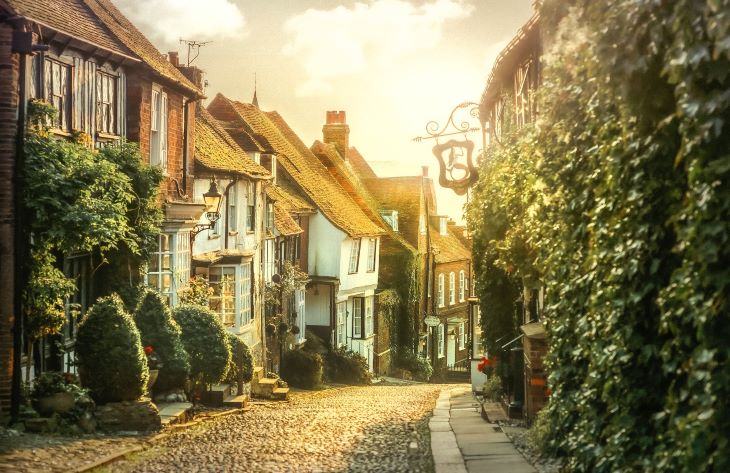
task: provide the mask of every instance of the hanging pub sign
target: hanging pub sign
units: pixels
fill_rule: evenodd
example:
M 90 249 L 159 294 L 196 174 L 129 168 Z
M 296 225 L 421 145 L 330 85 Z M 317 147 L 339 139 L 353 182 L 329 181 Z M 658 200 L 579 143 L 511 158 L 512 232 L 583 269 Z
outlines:
M 456 106 L 452 111 L 445 125 L 441 127 L 438 122 L 432 121 L 427 124 L 426 129 L 428 136 L 420 136 L 413 139 L 418 142 L 428 139 L 434 139 L 437 144 L 431 149 L 439 164 L 439 184 L 443 187 L 452 189 L 457 195 L 465 195 L 468 190 L 478 179 L 478 173 L 473 155 L 475 146 L 473 142 L 466 137 L 469 132 L 481 131 L 480 127 L 472 125 L 476 118 L 478 122 L 478 104 L 471 102 L 465 102 Z M 464 135 L 463 140 L 449 139 L 443 143 L 439 141 L 446 136 Z

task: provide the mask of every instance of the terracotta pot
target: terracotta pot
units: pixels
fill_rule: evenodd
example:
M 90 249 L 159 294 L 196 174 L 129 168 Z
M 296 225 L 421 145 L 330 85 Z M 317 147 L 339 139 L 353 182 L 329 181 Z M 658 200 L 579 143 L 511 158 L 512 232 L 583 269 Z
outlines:
M 147 391 L 150 392 L 157 379 L 159 374 L 159 370 L 155 369 L 153 370 L 149 370 L 149 377 L 147 385 Z
M 64 392 L 56 393 L 50 396 L 43 397 L 38 399 L 36 405 L 37 411 L 42 415 L 48 416 L 57 413 L 63 413 L 67 412 L 73 408 L 75 403 L 74 397 L 72 393 Z

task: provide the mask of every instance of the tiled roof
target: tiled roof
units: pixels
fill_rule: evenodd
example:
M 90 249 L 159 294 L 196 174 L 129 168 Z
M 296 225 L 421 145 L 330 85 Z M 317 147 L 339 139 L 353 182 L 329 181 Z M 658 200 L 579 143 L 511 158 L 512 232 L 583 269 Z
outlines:
M 381 210 L 396 210 L 399 214 L 399 228 L 400 232 L 410 244 L 417 247 L 419 238 L 419 217 L 421 212 L 422 192 L 425 186 L 421 175 L 411 177 L 401 177 L 366 179 L 362 181 L 370 192 L 379 201 Z M 433 207 L 430 212 L 434 212 Z
M 83 0 L 5 0 L 5 3 L 19 15 L 57 31 L 80 39 L 91 44 L 97 45 L 110 51 L 127 56 L 134 56 L 130 49 L 119 40 L 115 36 L 92 11 Z
M 347 159 L 353 169 L 360 179 L 364 179 L 377 178 L 377 176 L 371 167 L 360 153 L 355 147 L 350 147 L 347 153 Z
M 277 112 L 263 112 L 253 105 L 238 102 L 228 101 L 229 105 L 233 107 L 243 121 L 247 123 L 254 134 L 263 137 L 271 146 L 277 156 L 277 161 L 307 197 L 312 201 L 328 220 L 351 237 L 362 237 L 382 234 L 383 230 L 371 221 L 368 217 L 332 177 L 318 159 L 291 129 Z M 224 105 L 223 98 L 216 97 L 217 105 Z
M 266 193 L 270 199 L 278 202 L 286 208 L 289 212 L 298 213 L 311 213 L 315 211 L 314 207 L 308 203 L 302 198 L 298 196 L 293 192 L 278 185 L 267 186 Z
M 447 235 L 442 235 L 439 230 L 439 226 L 431 225 L 430 230 L 432 246 L 439 251 L 435 256 L 436 263 L 446 263 L 471 259 L 471 251 L 462 244 L 458 237 L 454 235 L 451 228 L 447 228 Z
M 334 144 L 326 144 L 316 140 L 311 149 L 330 173 L 370 219 L 374 223 L 385 230 L 388 236 L 405 248 L 415 252 L 414 247 L 407 242 L 399 232 L 393 231 L 391 226 L 383 219 L 379 212 L 382 208 L 376 198 L 372 196 L 366 187 L 351 166 L 351 162 L 344 160 Z
M 231 172 L 245 175 L 253 178 L 268 179 L 272 177 L 266 169 L 252 160 L 233 140 L 211 115 L 204 108 L 200 107 L 196 109 L 195 150 L 194 158 L 196 163 L 212 171 Z
M 301 228 L 290 215 L 287 209 L 283 205 L 278 202 L 274 202 L 274 224 L 276 228 L 282 235 L 287 236 L 295 235 L 304 232 Z
M 167 60 L 166 56 L 159 52 L 149 41 L 117 8 L 110 0 L 82 0 L 104 24 L 123 44 L 137 55 L 158 75 L 184 89 L 195 97 L 202 98 L 203 92 L 191 82 L 174 66 Z

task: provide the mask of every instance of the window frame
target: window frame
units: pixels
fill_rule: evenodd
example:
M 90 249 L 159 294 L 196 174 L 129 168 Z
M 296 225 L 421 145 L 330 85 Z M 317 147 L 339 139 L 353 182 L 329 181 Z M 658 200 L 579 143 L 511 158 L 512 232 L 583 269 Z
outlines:
M 43 54 L 41 61 L 43 63 L 42 70 L 42 79 L 39 81 L 43 99 L 54 107 L 58 112 L 56 121 L 52 123 L 52 129 L 64 133 L 70 133 L 73 127 L 73 117 L 72 112 L 74 104 L 73 101 L 73 66 L 57 58 L 53 58 Z M 62 83 L 59 87 L 61 108 L 56 107 L 55 80 L 53 66 L 66 73 L 65 84 L 60 76 L 59 79 Z
M 153 84 L 150 96 L 151 103 L 150 110 L 150 164 L 158 167 L 162 170 L 164 175 L 168 175 L 168 133 L 169 103 L 167 93 L 158 84 Z
M 347 308 L 347 301 L 343 301 L 336 304 L 336 342 L 338 347 L 346 345 L 346 330 Z
M 437 327 L 438 345 L 438 358 L 444 358 L 445 354 L 445 335 L 444 324 L 440 323 Z
M 255 318 L 254 307 L 254 272 L 253 261 L 240 265 L 241 276 L 238 285 L 240 288 L 240 299 L 239 322 L 239 326 L 244 326 L 253 322 Z
M 209 308 L 219 316 L 224 326 L 228 328 L 236 326 L 239 304 L 238 286 L 240 285 L 237 269 L 235 265 L 217 265 L 208 267 L 208 285 L 212 288 L 214 292 L 209 298 Z M 224 283 L 229 288 L 233 288 L 224 295 L 221 288 Z M 220 280 L 214 280 L 214 272 L 220 271 Z M 233 281 L 224 281 L 223 277 L 233 275 Z M 227 309 L 225 303 L 232 300 L 232 308 Z M 214 301 L 219 300 L 218 306 L 213 306 Z M 216 290 L 220 290 L 220 295 L 216 295 Z
M 455 289 L 456 281 L 455 274 L 453 271 L 449 273 L 449 305 L 455 305 L 456 301 Z
M 466 347 L 465 338 L 465 324 L 464 322 L 460 322 L 458 326 L 459 344 L 459 349 L 463 351 Z
M 368 337 L 374 335 L 374 308 L 373 297 L 364 297 L 364 324 L 363 337 Z
M 352 302 L 353 313 L 353 338 L 359 339 L 364 338 L 364 297 L 352 297 L 353 303 Z
M 246 233 L 254 233 L 255 231 L 256 198 L 255 195 L 255 184 L 252 182 L 248 182 L 247 186 L 246 197 Z
M 352 245 L 350 251 L 350 255 L 348 269 L 348 274 L 355 274 L 359 272 L 359 264 L 361 245 L 361 238 L 356 238 L 352 240 Z
M 438 290 L 437 299 L 439 308 L 445 307 L 445 278 L 443 273 L 438 273 Z
M 95 94 L 96 108 L 96 130 L 97 134 L 102 134 L 119 136 L 119 124 L 117 118 L 119 103 L 119 95 L 118 86 L 119 76 L 102 70 L 97 70 L 95 78 L 96 82 Z M 103 121 L 101 111 L 105 109 L 104 105 L 108 105 L 108 114 L 107 121 L 111 122 L 111 127 L 102 126 Z M 104 96 L 104 91 L 101 90 L 106 83 L 109 87 L 107 93 L 112 96 L 109 102 L 103 102 L 103 98 L 100 95 Z
M 377 245 L 378 241 L 376 237 L 369 239 L 368 254 L 368 263 L 367 272 L 375 272 L 377 264 L 376 265 L 377 257 Z
M 465 280 L 466 280 L 465 276 L 465 272 L 464 270 L 460 270 L 459 275 L 459 302 L 464 302 L 465 300 Z

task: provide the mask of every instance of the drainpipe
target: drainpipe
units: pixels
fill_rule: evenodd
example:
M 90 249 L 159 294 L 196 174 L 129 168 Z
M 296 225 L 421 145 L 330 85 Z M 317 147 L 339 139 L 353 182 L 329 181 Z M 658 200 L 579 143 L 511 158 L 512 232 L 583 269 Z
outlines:
M 224 230 L 224 249 L 228 249 L 229 225 L 229 212 L 227 207 L 225 214 L 225 221 Z M 231 187 L 237 183 L 239 177 L 234 177 L 233 179 L 226 187 L 224 194 L 227 206 L 230 207 L 228 204 L 229 194 Z

